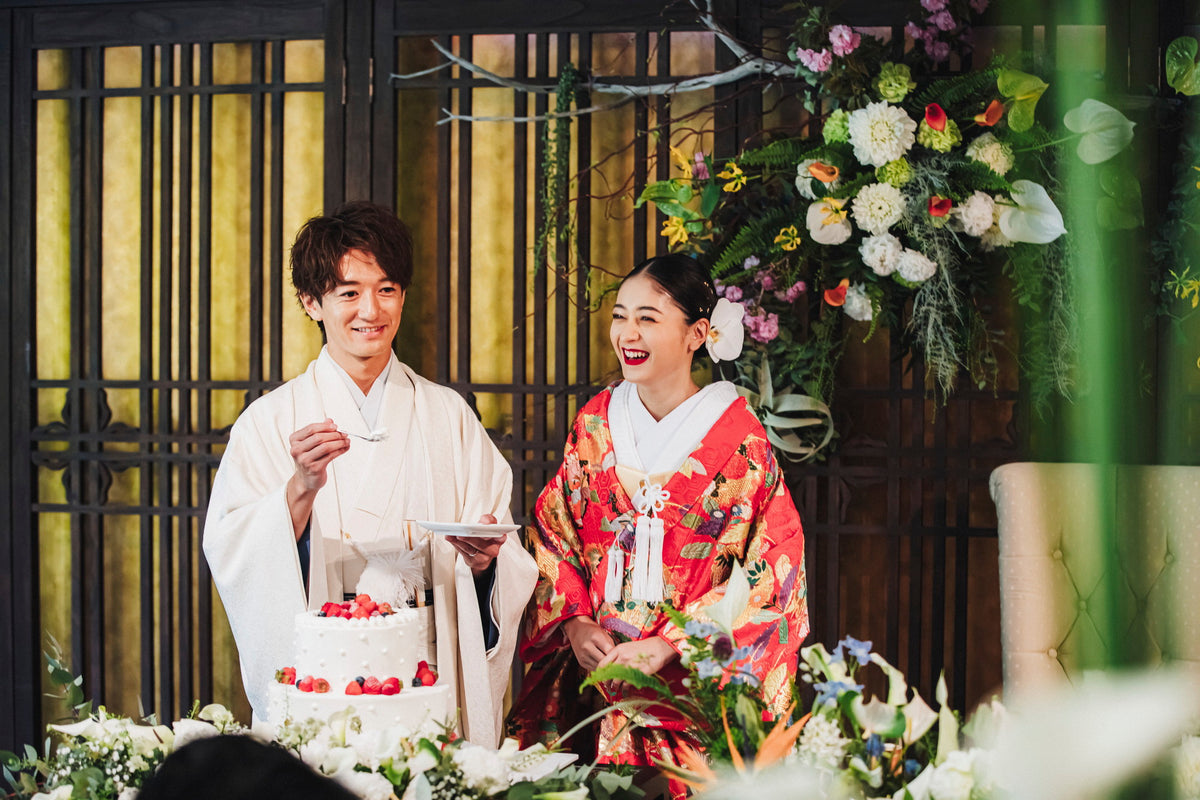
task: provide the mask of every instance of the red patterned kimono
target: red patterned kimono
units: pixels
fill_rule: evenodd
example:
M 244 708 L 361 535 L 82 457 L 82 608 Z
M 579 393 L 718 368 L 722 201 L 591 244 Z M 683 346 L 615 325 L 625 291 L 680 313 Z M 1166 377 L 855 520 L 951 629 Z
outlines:
M 661 487 L 671 494 L 659 516 L 664 521 L 663 578 L 665 601 L 690 613 L 721 598 L 734 560 L 742 562 L 751 584 L 750 607 L 734 632 L 737 646 L 752 645 L 751 669 L 762 683 L 764 697 L 778 714 L 791 702 L 787 679 L 795 673 L 798 648 L 809 630 L 800 520 L 762 426 L 740 397 L 730 405 L 683 464 Z M 616 537 L 626 553 L 633 549 L 635 512 L 630 497 L 618 479 L 608 411 L 614 383 L 581 409 L 566 443 L 563 463 L 536 503 L 530 544 L 540 575 L 519 648 L 524 661 L 533 663 L 510 721 L 510 732 L 527 744 L 552 740 L 594 708 L 577 690 L 583 677 L 561 623 L 578 614 L 597 620 L 618 643 L 659 635 L 675 646 L 686 637 L 657 606 L 630 598 L 631 559 L 627 555 L 621 601 L 604 600 L 609 549 Z M 631 735 L 612 741 L 626 719 L 612 711 L 599 726 L 597 752 L 610 748 L 607 760 L 638 764 L 652 764 L 651 758 L 673 761 L 672 746 L 687 739 L 683 719 L 665 714 L 657 727 L 636 727 Z M 676 658 L 659 675 L 678 689 L 685 672 Z M 580 740 L 580 733 L 566 746 L 584 755 L 591 743 Z M 780 613 L 755 616 L 759 608 Z

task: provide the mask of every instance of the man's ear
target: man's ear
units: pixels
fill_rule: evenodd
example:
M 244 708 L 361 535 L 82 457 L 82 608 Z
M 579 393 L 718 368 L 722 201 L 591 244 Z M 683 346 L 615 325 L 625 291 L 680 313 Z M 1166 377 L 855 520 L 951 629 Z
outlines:
M 320 299 L 307 294 L 301 294 L 300 297 L 301 302 L 307 314 L 315 321 L 321 322 L 322 318 L 322 309 Z

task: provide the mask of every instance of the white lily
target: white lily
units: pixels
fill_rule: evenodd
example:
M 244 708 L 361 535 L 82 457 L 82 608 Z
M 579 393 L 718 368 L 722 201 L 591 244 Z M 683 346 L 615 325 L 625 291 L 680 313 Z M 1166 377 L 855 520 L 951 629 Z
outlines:
M 178 749 L 193 741 L 216 736 L 220 734 L 217 728 L 208 722 L 197 719 L 179 719 L 172 724 L 174 736 L 173 748 Z
M 706 346 L 708 353 L 714 363 L 736 359 L 740 355 L 743 346 L 745 331 L 743 323 L 745 308 L 739 303 L 732 302 L 725 298 L 719 298 L 710 316 L 710 326 Z
M 1085 99 L 1078 108 L 1070 109 L 1064 116 L 1064 124 L 1071 131 L 1082 135 L 1077 147 L 1077 154 L 1086 164 L 1098 164 L 1111 158 L 1126 147 L 1132 141 L 1135 124 L 1114 108 L 1102 102 L 1092 99 Z
M 914 698 L 904 706 L 903 710 L 906 721 L 906 728 L 902 738 L 903 743 L 907 746 L 921 739 L 932 727 L 939 717 L 938 713 L 934 711 L 923 699 L 918 692 L 913 689 Z
M 877 734 L 884 737 L 894 736 L 905 727 L 905 719 L 898 709 L 883 702 L 876 697 L 872 697 L 871 701 L 864 704 L 860 694 L 851 703 L 851 711 L 856 721 L 863 731 L 864 735 Z
M 1011 241 L 1044 244 L 1051 242 L 1066 232 L 1061 213 L 1050 198 L 1044 187 L 1027 179 L 1013 182 L 1011 195 L 1014 206 L 1007 206 L 1000 212 L 998 224 L 1002 233 Z

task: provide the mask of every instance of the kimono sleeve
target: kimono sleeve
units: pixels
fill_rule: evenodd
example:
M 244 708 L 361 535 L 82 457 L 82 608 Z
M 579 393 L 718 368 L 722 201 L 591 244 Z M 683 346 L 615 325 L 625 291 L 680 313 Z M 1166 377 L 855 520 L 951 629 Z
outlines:
M 577 423 L 566 443 L 563 462 L 554 477 L 539 496 L 535 506 L 534 523 L 530 528 L 529 548 L 537 564 L 539 574 L 521 645 L 521 657 L 528 662 L 536 661 L 551 652 L 569 645 L 560 623 L 574 616 L 595 617 L 590 589 L 591 579 L 588 567 L 583 558 L 581 537 L 585 475 L 579 460 Z

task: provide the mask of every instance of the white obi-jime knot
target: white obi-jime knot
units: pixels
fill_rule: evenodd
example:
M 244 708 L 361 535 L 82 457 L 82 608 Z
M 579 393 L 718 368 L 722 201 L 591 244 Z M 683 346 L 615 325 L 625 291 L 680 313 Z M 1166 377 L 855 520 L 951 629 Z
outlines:
M 636 512 L 631 587 L 631 595 L 634 600 L 655 603 L 663 601 L 663 550 L 665 534 L 663 521 L 657 516 L 663 509 L 671 494 L 659 484 L 653 484 L 644 478 L 632 501 Z M 605 584 L 605 598 L 609 603 L 620 600 L 624 574 L 625 555 L 615 539 L 608 552 L 608 567 Z

